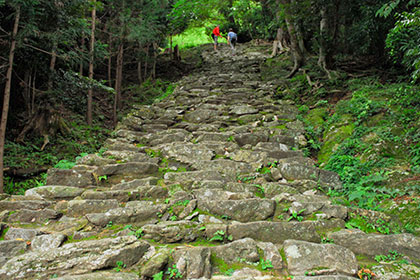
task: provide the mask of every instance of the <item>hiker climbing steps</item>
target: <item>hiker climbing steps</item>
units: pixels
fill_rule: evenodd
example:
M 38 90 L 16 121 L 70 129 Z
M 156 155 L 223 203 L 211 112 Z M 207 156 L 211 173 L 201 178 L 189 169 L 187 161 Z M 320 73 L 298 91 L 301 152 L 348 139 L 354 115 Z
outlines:
M 261 63 L 270 56 L 267 47 L 239 45 L 233 57 L 227 45 L 220 45 L 216 53 L 210 44 L 202 52 L 203 64 L 199 70 L 181 80 L 173 94 L 161 102 L 148 106 L 135 105 L 107 141 L 101 154 L 91 154 L 79 159 L 76 166 L 68 170 L 52 169 L 48 171 L 47 186 L 30 189 L 22 196 L 3 196 L 0 202 L 1 228 L 5 239 L 0 242 L 0 279 L 201 279 L 357 279 L 358 275 L 390 279 L 389 269 L 395 269 L 392 263 L 372 265 L 375 256 L 397 251 L 403 261 L 399 264 L 398 279 L 419 279 L 420 239 L 410 234 L 381 235 L 365 233 L 356 229 L 345 229 L 345 223 L 352 213 L 361 213 L 374 219 L 387 219 L 386 215 L 366 210 L 354 209 L 335 204 L 318 189 L 323 188 L 335 190 L 342 187 L 338 174 L 317 168 L 312 160 L 304 156 L 299 147 L 305 143 L 303 124 L 297 118 L 298 110 L 292 101 L 274 99 L 275 81 L 262 81 L 259 73 Z

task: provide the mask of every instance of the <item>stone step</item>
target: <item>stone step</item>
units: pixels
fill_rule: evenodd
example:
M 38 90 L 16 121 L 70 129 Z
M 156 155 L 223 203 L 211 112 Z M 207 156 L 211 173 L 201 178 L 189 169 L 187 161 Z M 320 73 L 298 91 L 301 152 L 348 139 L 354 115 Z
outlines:
M 87 214 L 86 217 L 90 223 L 96 226 L 105 227 L 108 223 L 117 224 L 125 224 L 140 225 L 145 223 L 150 220 L 157 221 L 161 215 L 165 212 L 168 206 L 159 204 L 155 205 L 151 202 L 147 201 L 133 201 L 131 202 L 127 202 L 126 207 L 113 208 L 105 212 L 99 213 L 95 213 Z
M 244 200 L 198 200 L 198 208 L 202 210 L 206 211 L 214 215 L 221 216 L 226 216 L 230 219 L 235 221 L 246 222 L 266 220 L 274 215 L 276 204 L 275 200 L 259 199 L 248 199 Z
M 116 266 L 116 261 L 122 261 L 125 265 L 130 266 L 138 262 L 150 246 L 146 243 L 138 240 L 133 236 L 108 239 L 85 241 L 67 244 L 59 248 L 47 251 L 36 251 L 11 258 L 0 270 L 0 279 L 48 279 L 53 276 L 63 276 L 67 274 L 82 274 Z

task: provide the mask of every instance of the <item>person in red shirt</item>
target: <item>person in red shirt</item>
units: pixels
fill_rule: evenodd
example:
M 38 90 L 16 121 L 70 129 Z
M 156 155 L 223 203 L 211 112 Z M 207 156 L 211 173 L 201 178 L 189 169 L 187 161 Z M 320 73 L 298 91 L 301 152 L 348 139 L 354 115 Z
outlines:
M 219 37 L 223 38 L 221 34 L 220 33 L 219 25 L 218 25 L 213 29 L 212 33 L 212 37 L 214 41 L 214 49 L 216 52 L 217 48 L 218 42 L 218 37 Z

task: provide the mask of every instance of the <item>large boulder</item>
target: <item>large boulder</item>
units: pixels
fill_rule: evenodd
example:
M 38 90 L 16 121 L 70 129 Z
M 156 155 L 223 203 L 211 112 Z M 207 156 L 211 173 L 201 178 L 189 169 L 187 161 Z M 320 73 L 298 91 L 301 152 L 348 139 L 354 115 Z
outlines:
M 420 237 L 416 237 L 410 234 L 397 234 L 389 235 L 367 234 L 357 229 L 353 229 L 349 230 L 343 230 L 329 234 L 329 238 L 333 239 L 334 243 L 348 248 L 357 254 L 370 256 L 381 255 L 387 255 L 390 250 L 397 252 L 416 259 L 420 259 Z
M 356 258 L 353 252 L 346 248 L 335 244 L 319 244 L 295 240 L 286 240 L 283 245 L 284 250 L 287 261 L 289 273 L 293 275 L 305 275 L 306 272 L 310 274 L 315 273 L 320 270 L 327 270 L 335 274 L 343 274 L 351 276 L 356 274 L 358 270 L 358 266 Z
M 94 240 L 67 244 L 57 249 L 46 251 L 35 251 L 10 259 L 0 270 L 0 279 L 33 279 L 31 278 L 46 279 L 54 275 L 59 276 L 70 274 L 80 274 L 87 273 L 102 269 L 116 266 L 116 262 L 120 261 L 129 266 L 134 264 L 139 261 L 150 245 L 143 241 L 139 241 L 133 236 L 120 237 L 110 239 Z

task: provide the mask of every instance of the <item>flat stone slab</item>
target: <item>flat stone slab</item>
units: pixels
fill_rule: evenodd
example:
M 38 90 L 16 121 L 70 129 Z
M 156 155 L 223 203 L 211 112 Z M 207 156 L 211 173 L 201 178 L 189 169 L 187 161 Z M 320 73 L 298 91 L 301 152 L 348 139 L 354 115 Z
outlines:
M 184 221 L 179 221 L 171 222 L 163 222 L 156 224 L 148 224 L 142 227 L 145 239 L 152 239 L 156 241 L 156 242 L 165 243 L 190 242 L 195 240 L 199 237 L 204 237 L 204 232 L 199 230 L 199 224 L 194 222 Z
M 9 210 L 10 210 L 14 211 L 22 209 L 34 210 L 38 210 L 43 209 L 49 207 L 52 203 L 52 202 L 41 200 L 36 200 L 16 201 L 15 201 L 4 200 L 0 201 L 0 211 Z
M 140 224 L 149 220 L 158 218 L 158 214 L 162 213 L 166 210 L 167 206 L 165 205 L 155 205 L 144 203 L 142 205 L 137 207 L 133 207 L 117 208 L 111 209 L 104 213 L 95 213 L 87 214 L 86 217 L 89 221 L 91 223 L 98 226 L 104 226 L 111 222 L 114 224 Z
M 111 209 L 119 207 L 119 201 L 115 199 L 110 199 L 108 200 L 72 200 L 68 202 L 67 213 L 66 215 L 70 217 L 76 217 L 83 216 L 89 213 L 98 213 L 105 212 Z
M 296 276 L 292 279 L 297 280 L 355 280 L 360 278 L 349 277 L 351 276 L 339 275 L 323 275 L 319 276 Z
M 138 262 L 150 246 L 146 242 L 138 241 L 136 237 L 132 236 L 127 236 L 109 239 L 93 240 L 67 244 L 59 248 L 52 250 L 40 252 L 36 251 L 12 258 L 0 269 L 0 279 L 30 279 L 34 278 L 41 279 L 48 279 L 53 275 L 61 276 L 69 274 L 80 274 L 93 272 L 93 271 L 116 266 L 116 261 L 121 261 L 128 266 Z
M 209 212 L 212 214 L 222 216 L 227 216 L 236 221 L 246 222 L 264 220 L 274 215 L 275 207 L 275 200 L 253 199 L 247 199 L 245 200 L 198 200 L 198 208 Z
M 30 241 L 36 237 L 36 236 L 41 234 L 40 230 L 34 229 L 14 228 L 9 228 L 9 229 L 5 235 L 4 238 L 6 240 L 19 240 Z
M 346 248 L 335 244 L 319 244 L 296 240 L 286 240 L 283 245 L 284 250 L 287 261 L 289 273 L 293 275 L 303 275 L 321 270 L 327 270 L 333 273 L 348 275 L 355 275 L 358 270 L 358 264 L 355 256 L 353 252 Z
M 18 210 L 14 213 L 10 214 L 9 219 L 8 217 L 8 222 L 34 223 L 43 223 L 47 222 L 51 220 L 55 220 L 59 219 L 62 215 L 62 214 L 56 211 L 49 209 L 35 210 L 21 209 L 23 210 Z
M 164 179 L 167 180 L 177 182 L 199 181 L 209 180 L 214 181 L 224 181 L 224 179 L 220 173 L 216 171 L 189 171 L 185 172 L 171 172 L 167 173 L 164 175 Z
M 236 240 L 248 237 L 253 238 L 251 239 L 267 242 L 271 242 L 275 244 L 281 244 L 286 240 L 291 238 L 299 240 L 303 240 L 311 242 L 321 242 L 321 236 L 316 232 L 320 230 L 326 231 L 330 228 L 331 229 L 339 227 L 344 227 L 344 221 L 340 220 L 326 220 L 324 221 L 314 221 L 292 222 L 276 222 L 262 221 L 246 223 L 236 223 L 229 225 L 228 232 L 233 238 L 233 240 Z
M 166 157 L 172 158 L 181 162 L 185 163 L 189 163 L 199 161 L 204 161 L 212 159 L 214 157 L 215 153 L 207 147 L 200 144 L 184 143 L 177 142 L 171 144 L 165 145 L 160 147 L 162 154 Z
M 60 247 L 66 239 L 67 238 L 65 235 L 61 234 L 48 234 L 46 235 L 40 235 L 36 237 L 32 240 L 31 246 L 33 250 L 40 251 L 47 251 Z
M 135 273 L 112 272 L 95 272 L 93 273 L 85 274 L 81 275 L 65 276 L 57 278 L 55 279 L 58 280 L 140 280 L 139 276 Z
M 410 234 L 395 234 L 391 235 L 367 234 L 357 229 L 348 229 L 328 234 L 329 238 L 333 239 L 334 243 L 348 248 L 357 254 L 370 256 L 381 255 L 388 255 L 390 250 L 397 252 L 416 259 L 420 259 L 420 237 L 416 237 Z
M 80 188 L 67 186 L 41 186 L 39 187 L 30 189 L 25 192 L 25 196 L 31 196 L 38 197 L 42 199 L 52 199 L 56 200 L 69 199 L 73 199 L 73 198 L 78 196 L 84 192 L 85 190 Z
M 52 168 L 47 171 L 47 185 L 52 186 L 65 186 L 80 187 L 84 187 L 96 184 L 95 178 L 94 177 L 92 171 L 86 170 L 75 170 L 71 169 L 67 170 L 63 169 Z
M 27 248 L 27 245 L 26 241 L 20 240 L 1 240 L 0 243 L 0 267 L 4 265 L 9 259 L 15 256 L 20 255 L 26 252 Z
M 223 259 L 227 263 L 237 263 L 239 259 L 244 260 L 248 262 L 254 263 L 260 260 L 259 252 L 258 251 L 257 242 L 250 238 L 243 238 L 245 239 L 238 240 L 222 246 L 211 247 L 211 252 L 219 258 Z
M 115 175 L 124 175 L 128 174 L 143 175 L 149 175 L 156 174 L 159 169 L 158 165 L 150 163 L 134 162 L 122 164 L 113 164 L 101 166 L 96 170 L 96 175 L 99 176 L 108 175 L 106 176 Z

